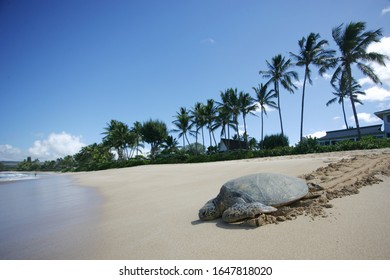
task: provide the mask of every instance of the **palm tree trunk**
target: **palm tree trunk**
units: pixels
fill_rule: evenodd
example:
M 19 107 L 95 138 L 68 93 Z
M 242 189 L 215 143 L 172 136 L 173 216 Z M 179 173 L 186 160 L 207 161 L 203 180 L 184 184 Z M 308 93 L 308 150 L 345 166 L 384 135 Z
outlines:
M 201 127 L 202 131 L 202 143 L 205 148 L 205 146 L 204 132 L 204 126 Z
M 217 142 L 216 141 L 214 132 L 212 130 L 213 141 L 214 139 L 215 146 L 217 146 Z
M 196 146 L 197 148 L 198 140 L 199 127 L 200 126 L 196 125 L 196 140 L 195 144 L 196 142 Z
M 227 125 L 228 133 L 228 137 L 227 141 L 228 145 L 227 149 L 229 152 L 230 142 L 230 117 L 229 119 L 229 123 Z
M 209 145 L 212 146 L 212 139 L 211 132 L 211 128 L 210 124 L 208 128 L 209 130 L 209 139 L 210 137 Z
M 355 120 L 358 136 L 358 140 L 362 139 L 361 138 L 361 133 L 358 119 L 357 114 L 356 108 L 353 96 L 352 87 L 352 79 L 351 70 L 352 69 L 348 68 L 348 84 L 349 94 L 352 106 L 352 108 Z
M 186 134 L 184 134 L 186 141 L 187 139 L 187 144 L 190 145 L 190 143 Z
M 348 125 L 346 116 L 344 103 L 344 99 L 342 99 L 342 107 L 344 120 L 346 127 L 347 130 L 349 128 Z
M 263 120 L 263 110 L 261 110 L 261 149 L 263 149 L 263 138 L 264 140 L 263 133 L 263 127 L 264 129 Z
M 355 103 L 354 103 L 352 94 L 350 94 L 350 97 L 352 105 L 353 112 L 356 125 L 358 136 L 358 140 L 362 139 L 361 138 L 361 133 L 358 119 L 357 114 Z
M 237 138 L 239 142 L 239 149 L 241 149 L 241 143 L 240 139 L 239 130 L 238 119 L 236 115 L 235 117 L 235 122 L 236 126 Z
M 246 118 L 245 114 L 243 114 L 244 130 L 244 139 L 246 146 L 248 146 L 247 135 L 246 122 Z
M 284 135 L 283 127 L 282 116 L 281 112 L 280 99 L 279 86 L 277 82 L 274 83 L 275 92 L 277 93 L 278 101 L 278 109 L 280 121 L 281 130 L 281 134 Z
M 303 124 L 304 108 L 305 91 L 305 86 L 307 78 L 308 72 L 308 68 L 306 67 L 305 71 L 305 75 L 303 85 L 302 97 L 301 110 L 301 119 L 300 136 L 300 141 L 302 141 L 303 137 Z

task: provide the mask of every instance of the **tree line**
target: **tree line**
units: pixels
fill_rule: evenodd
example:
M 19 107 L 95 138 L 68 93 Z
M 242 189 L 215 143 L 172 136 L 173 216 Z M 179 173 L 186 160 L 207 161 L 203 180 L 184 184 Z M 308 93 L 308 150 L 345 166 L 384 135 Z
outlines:
M 119 161 L 126 161 L 133 158 L 141 158 L 140 154 L 145 142 L 150 145 L 150 159 L 155 160 L 157 156 L 167 156 L 183 151 L 190 151 L 196 154 L 206 153 L 205 136 L 209 141 L 208 153 L 216 152 L 218 145 L 215 135 L 215 130 L 220 129 L 220 138 L 240 140 L 245 146 L 254 149 L 264 149 L 264 118 L 269 107 L 278 110 L 280 126 L 280 138 L 288 138 L 284 133 L 282 110 L 282 90 L 292 93 L 298 89 L 295 83 L 299 81 L 298 73 L 292 67 L 302 67 L 304 72 L 303 79 L 301 103 L 300 130 L 300 143 L 305 140 L 303 136 L 305 99 L 307 83 L 312 84 L 312 73 L 314 66 L 321 76 L 328 71 L 334 69 L 330 82 L 334 89 L 333 98 L 328 101 L 327 106 L 337 101 L 341 105 L 346 126 L 348 128 L 345 112 L 345 101 L 349 98 L 352 109 L 357 130 L 357 139 L 361 138 L 360 127 L 356 109 L 356 103 L 362 103 L 357 96 L 365 94 L 358 82 L 354 77 L 357 70 L 377 84 L 382 83 L 368 62 L 375 62 L 384 66 L 388 56 L 375 52 L 367 52 L 367 47 L 374 42 L 379 42 L 382 36 L 382 29 L 366 31 L 366 22 L 352 22 L 348 24 L 342 24 L 332 29 L 332 36 L 339 50 L 328 49 L 329 42 L 321 37 L 319 33 L 311 33 L 298 41 L 298 53 L 289 52 L 290 58 L 279 54 L 266 61 L 266 69 L 258 71 L 261 77 L 268 80 L 253 88 L 254 98 L 248 93 L 232 87 L 220 92 L 220 101 L 209 99 L 204 103 L 198 102 L 189 110 L 185 107 L 180 107 L 172 122 L 175 128 L 169 132 L 167 126 L 163 121 L 151 119 L 142 123 L 137 121 L 130 128 L 126 123 L 116 120 L 111 120 L 104 129 L 102 143 L 96 143 L 82 148 L 73 158 L 75 166 L 102 164 L 106 162 L 112 162 L 115 158 Z M 261 130 L 261 138 L 259 142 L 248 136 L 246 122 L 247 115 L 254 115 L 255 110 L 260 110 Z M 168 133 L 177 132 L 183 146 L 179 147 L 179 141 Z M 239 123 L 242 119 L 244 131 L 240 136 Z M 195 137 L 195 143 L 190 143 L 189 137 Z
M 279 54 L 273 57 L 270 61 L 266 60 L 267 69 L 259 71 L 260 76 L 269 80 L 253 88 L 256 97 L 253 97 L 248 93 L 231 88 L 220 93 L 220 103 L 210 99 L 204 104 L 198 102 L 189 112 L 185 107 L 181 107 L 177 113 L 173 123 L 177 127 L 174 131 L 179 133 L 179 137 L 182 137 L 183 147 L 189 143 L 188 136 L 194 136 L 198 144 L 199 129 L 201 130 L 202 142 L 204 146 L 204 139 L 203 126 L 208 129 L 210 146 L 213 140 L 217 146 L 214 133 L 214 129 L 221 128 L 221 133 L 226 139 L 230 139 L 230 129 L 233 129 L 235 138 L 244 140 L 248 147 L 248 137 L 246 123 L 246 116 L 259 109 L 261 113 L 261 133 L 260 148 L 264 138 L 263 123 L 267 108 L 274 108 L 278 110 L 281 135 L 284 136 L 281 100 L 281 88 L 291 93 L 299 88 L 293 83 L 299 81 L 298 73 L 291 68 L 295 66 L 304 68 L 304 73 L 301 102 L 300 135 L 300 141 L 303 141 L 304 112 L 307 83 L 313 84 L 311 76 L 313 67 L 318 68 L 318 72 L 321 76 L 331 69 L 335 69 L 330 81 L 334 91 L 332 95 L 336 96 L 327 102 L 327 106 L 337 101 L 342 107 L 346 128 L 349 128 L 345 112 L 345 100 L 349 98 L 351 105 L 357 130 L 357 137 L 360 141 L 361 136 L 360 127 L 355 103 L 363 104 L 357 96 L 365 94 L 352 72 L 353 67 L 377 84 L 382 82 L 368 63 L 373 61 L 385 67 L 385 61 L 389 59 L 386 55 L 375 52 L 367 52 L 367 48 L 370 44 L 381 41 L 382 29 L 378 29 L 374 31 L 366 31 L 366 22 L 352 22 L 348 24 L 342 24 L 332 29 L 332 36 L 338 48 L 338 52 L 328 48 L 329 43 L 317 33 L 311 33 L 298 41 L 298 53 L 290 52 L 290 59 Z M 242 115 L 244 133 L 240 137 L 238 127 L 239 115 Z

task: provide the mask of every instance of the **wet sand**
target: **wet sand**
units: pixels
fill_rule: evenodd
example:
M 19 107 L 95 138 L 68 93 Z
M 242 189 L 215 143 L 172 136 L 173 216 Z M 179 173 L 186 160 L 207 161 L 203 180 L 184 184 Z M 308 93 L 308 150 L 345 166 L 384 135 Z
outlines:
M 75 186 L 69 177 L 60 175 L 43 176 L 39 179 L 24 180 L 9 182 L 1 182 L 0 187 L 0 259 L 78 259 L 89 258 L 94 251 L 88 248 L 95 248 L 98 244 L 88 237 L 95 232 L 100 213 L 101 198 L 95 190 L 83 187 Z

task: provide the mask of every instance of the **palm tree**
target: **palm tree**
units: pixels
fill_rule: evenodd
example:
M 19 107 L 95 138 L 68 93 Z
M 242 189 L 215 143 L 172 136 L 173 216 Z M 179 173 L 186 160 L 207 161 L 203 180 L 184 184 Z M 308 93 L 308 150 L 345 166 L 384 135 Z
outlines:
M 282 119 L 280 98 L 279 83 L 287 90 L 292 94 L 297 87 L 293 84 L 292 79 L 298 80 L 298 74 L 294 71 L 287 71 L 292 65 L 290 59 L 286 60 L 280 53 L 272 58 L 271 63 L 266 60 L 268 70 L 264 71 L 259 71 L 259 74 L 266 78 L 270 79 L 267 84 L 272 82 L 274 85 L 274 89 L 278 99 L 278 107 L 280 122 L 281 130 L 281 134 L 284 135 L 283 124 Z
M 232 121 L 232 115 L 228 108 L 225 106 L 219 106 L 217 109 L 218 114 L 215 120 L 214 125 L 214 129 L 221 128 L 221 132 L 220 135 L 222 138 L 222 136 L 229 141 L 230 137 L 230 128 L 234 128 Z
M 223 92 L 222 90 L 220 93 L 221 102 L 217 102 L 218 104 L 218 118 L 216 128 L 218 127 L 222 127 L 221 134 L 221 136 L 224 135 L 225 139 L 230 139 L 230 130 L 231 126 L 233 129 L 233 116 L 232 112 L 230 108 L 230 89 L 227 89 Z M 227 131 L 227 136 L 226 134 Z
M 341 55 L 337 59 L 338 65 L 331 79 L 331 84 L 334 85 L 338 79 L 346 79 L 347 90 L 351 103 L 359 139 L 360 141 L 361 135 L 360 128 L 355 105 L 355 100 L 353 97 L 353 85 L 352 66 L 356 65 L 359 70 L 366 76 L 370 78 L 375 84 L 382 83 L 376 74 L 375 74 L 373 69 L 364 62 L 375 62 L 381 65 L 385 66 L 385 60 L 389 58 L 385 55 L 374 52 L 367 52 L 366 50 L 369 45 L 374 42 L 379 42 L 382 35 L 382 30 L 378 29 L 374 31 L 365 31 L 366 24 L 363 22 L 352 22 L 347 25 L 342 24 L 332 29 L 332 36 L 338 47 Z
M 179 143 L 178 143 L 177 139 L 169 135 L 166 139 L 161 145 L 164 150 L 163 152 L 170 154 L 176 153 L 177 152 L 179 147 Z
M 228 91 L 228 108 L 230 111 L 232 115 L 233 119 L 233 124 L 237 127 L 235 128 L 237 135 L 237 137 L 240 138 L 239 135 L 238 117 L 240 113 L 239 99 L 238 98 L 237 87 L 236 89 L 230 88 Z
M 334 57 L 335 51 L 326 49 L 325 48 L 328 44 L 328 40 L 322 40 L 318 41 L 320 38 L 320 34 L 310 33 L 307 38 L 303 37 L 298 43 L 300 49 L 299 54 L 295 54 L 290 51 L 290 54 L 296 62 L 296 65 L 304 67 L 305 69 L 304 79 L 302 92 L 301 113 L 300 140 L 302 141 L 303 137 L 303 122 L 304 108 L 305 92 L 306 80 L 312 85 L 311 72 L 310 66 L 313 65 L 317 66 L 319 69 L 319 74 L 322 75 L 326 72 L 325 71 L 334 65 Z
M 239 136 L 238 120 L 238 116 L 240 113 L 239 94 L 238 96 L 237 89 L 229 88 L 220 94 L 222 102 L 218 102 L 218 103 L 220 107 L 224 107 L 224 111 L 225 109 L 226 113 L 229 112 L 232 119 L 232 123 L 235 125 L 235 129 L 238 136 Z M 228 134 L 230 134 L 229 129 L 228 127 Z
M 203 128 L 206 124 L 205 118 L 204 115 L 204 104 L 197 102 L 194 106 L 190 113 L 193 116 L 192 121 L 195 126 L 196 144 L 198 143 L 198 137 L 199 131 L 201 128 L 202 139 L 203 147 L 204 145 L 204 135 Z
M 141 130 L 142 130 L 142 125 L 140 122 L 136 121 L 137 122 L 134 122 L 133 126 L 131 129 L 131 133 L 133 133 L 135 137 L 135 148 L 134 146 L 136 153 L 136 157 L 138 156 L 138 152 L 140 151 L 139 147 L 143 148 L 145 146 L 141 143 L 143 142 Z
M 268 86 L 266 83 L 265 85 L 261 84 L 257 87 L 259 88 L 253 87 L 253 89 L 256 94 L 256 99 L 255 99 L 258 103 L 260 107 L 261 113 L 261 142 L 259 143 L 263 143 L 264 138 L 263 129 L 264 128 L 263 121 L 263 114 L 267 115 L 266 107 L 269 107 L 277 109 L 278 107 L 276 103 L 272 99 L 276 98 L 277 96 L 274 89 L 272 89 L 268 91 Z
M 251 97 L 249 93 L 245 93 L 241 91 L 238 98 L 239 111 L 242 113 L 244 126 L 244 140 L 246 144 L 247 147 L 248 145 L 248 139 L 246 123 L 246 117 L 249 113 L 250 114 L 254 115 L 253 111 L 255 111 L 257 107 L 255 103 L 254 104 L 254 99 Z
M 190 144 L 187 135 L 188 132 L 190 135 L 194 135 L 192 131 L 191 131 L 193 124 L 191 121 L 193 117 L 191 116 L 185 107 L 181 107 L 177 113 L 176 115 L 176 119 L 172 122 L 177 128 L 178 129 L 173 129 L 173 132 L 179 132 L 179 137 L 183 137 L 183 148 L 185 148 L 185 139 L 189 145 Z
M 213 124 L 216 118 L 217 113 L 217 109 L 215 105 L 215 103 L 213 99 L 208 99 L 206 104 L 204 107 L 204 116 L 209 132 L 210 142 L 210 146 L 212 146 L 212 137 L 213 137 L 215 145 L 216 146 L 217 145 L 214 134 L 213 132 L 214 128 Z
M 106 125 L 108 125 L 105 130 L 102 134 L 107 135 L 103 138 L 103 142 L 108 146 L 117 150 L 119 160 L 123 160 L 128 158 L 128 153 L 127 148 L 132 145 L 133 137 L 131 137 L 130 128 L 124 123 L 116 120 L 112 120 Z
M 338 85 L 332 85 L 336 91 L 331 93 L 337 97 L 335 97 L 326 103 L 326 107 L 337 101 L 342 106 L 343 116 L 346 128 L 347 130 L 349 127 L 347 121 L 345 110 L 345 104 L 344 99 L 349 97 L 347 91 L 347 84 L 345 80 L 341 79 L 340 81 L 339 79 Z M 354 79 L 352 86 L 353 96 L 355 103 L 364 104 L 358 99 L 357 94 L 365 95 L 365 92 L 361 91 L 361 85 L 355 80 Z

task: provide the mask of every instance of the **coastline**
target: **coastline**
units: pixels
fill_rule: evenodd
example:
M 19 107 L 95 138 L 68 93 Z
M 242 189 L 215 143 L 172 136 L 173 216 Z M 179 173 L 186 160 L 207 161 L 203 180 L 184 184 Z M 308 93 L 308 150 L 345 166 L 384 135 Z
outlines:
M 97 231 L 97 223 L 99 219 L 101 198 L 95 189 L 78 186 L 70 176 L 51 173 L 46 173 L 42 177 L 36 178 L 9 181 L 0 183 L 0 259 L 7 260 L 82 259 L 88 259 L 97 245 L 88 237 Z
M 340 183 L 346 175 L 351 180 L 360 174 L 369 173 L 372 169 L 375 177 L 383 181 L 366 182 L 375 184 L 361 187 L 360 194 L 331 199 L 332 209 L 323 209 L 325 216 L 300 215 L 294 220 L 252 228 L 226 224 L 219 219 L 214 221 L 204 222 L 198 220 L 198 210 L 207 201 L 216 196 L 223 183 L 230 179 L 257 172 L 272 172 L 301 177 L 344 159 L 357 158 L 354 164 L 363 166 L 379 157 L 384 157 L 385 169 L 389 166 L 390 149 L 374 150 L 339 152 L 293 156 L 207 163 L 164 165 L 155 165 L 71 174 L 77 185 L 86 186 L 96 189 L 103 198 L 101 214 L 97 226 L 99 230 L 89 237 L 97 246 L 85 256 L 89 259 L 216 259 L 390 259 L 390 218 L 387 214 L 390 210 L 390 177 L 379 174 L 375 169 L 377 164 L 370 165 L 367 170 L 360 170 L 356 176 L 350 171 L 341 171 Z M 335 179 L 329 173 L 314 175 L 325 184 Z M 74 257 L 79 254 L 75 250 Z

